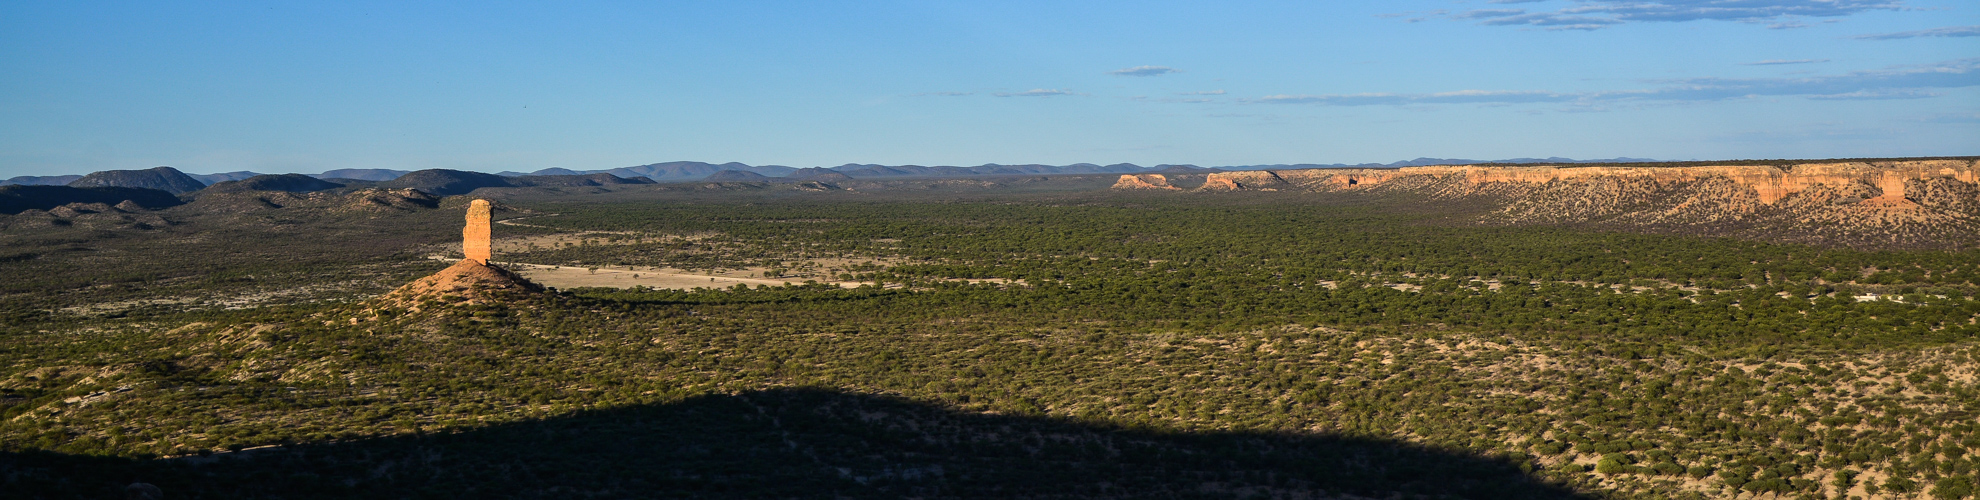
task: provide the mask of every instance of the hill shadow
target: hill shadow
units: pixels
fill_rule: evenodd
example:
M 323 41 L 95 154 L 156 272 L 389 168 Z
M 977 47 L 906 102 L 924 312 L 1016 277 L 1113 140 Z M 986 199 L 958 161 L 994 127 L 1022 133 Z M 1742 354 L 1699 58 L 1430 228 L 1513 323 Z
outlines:
M 1347 495 L 1384 498 L 1582 498 L 1569 490 L 1535 480 L 1506 461 L 1377 439 L 1241 432 L 1189 433 L 1125 429 L 1049 418 L 972 414 L 902 399 L 812 389 L 789 389 L 691 398 L 680 402 L 587 412 L 575 416 L 495 426 L 471 431 L 299 445 L 206 457 L 141 460 L 34 452 L 0 454 L 0 481 L 11 498 L 122 498 L 124 486 L 136 480 L 156 484 L 172 499 L 211 498 L 804 497 L 1043 498 L 1339 498 Z

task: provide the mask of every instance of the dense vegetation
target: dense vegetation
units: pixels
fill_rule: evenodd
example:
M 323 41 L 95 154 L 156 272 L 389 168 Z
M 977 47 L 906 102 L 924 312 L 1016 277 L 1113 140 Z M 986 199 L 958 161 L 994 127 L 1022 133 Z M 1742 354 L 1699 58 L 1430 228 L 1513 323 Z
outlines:
M 48 293 L 0 332 L 1 467 L 11 489 L 52 495 L 94 494 L 139 477 L 192 496 L 382 494 L 829 496 L 1272 496 L 1319 493 L 1491 496 L 1718 497 L 1746 491 L 1791 497 L 1892 496 L 1972 497 L 1980 442 L 1980 341 L 1980 252 L 1881 252 L 1529 227 L 1469 227 L 1401 204 L 1342 204 L 1251 196 L 1031 196 L 959 202 L 876 202 L 849 196 L 704 202 L 585 203 L 513 199 L 543 231 L 590 232 L 591 243 L 499 256 L 506 261 L 595 266 L 758 267 L 880 284 L 844 290 L 820 285 L 687 291 L 586 289 L 413 311 L 393 304 L 325 301 L 236 309 L 139 309 L 112 318 L 59 312 L 73 296 Z M 383 265 L 417 258 L 406 248 L 348 252 L 344 266 Z M 52 287 L 122 271 L 72 265 L 73 275 L 15 287 Z M 200 455 L 268 445 L 243 459 L 211 461 Z M 36 254 L 36 262 L 64 262 L 60 252 Z

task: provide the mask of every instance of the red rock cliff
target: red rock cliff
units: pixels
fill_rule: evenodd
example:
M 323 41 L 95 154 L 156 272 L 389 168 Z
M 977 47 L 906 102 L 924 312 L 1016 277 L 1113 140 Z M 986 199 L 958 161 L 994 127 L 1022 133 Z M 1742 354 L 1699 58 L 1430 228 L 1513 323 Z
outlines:
M 1821 186 L 1841 187 L 1859 183 L 1875 186 L 1881 194 L 1875 199 L 1895 202 L 1906 197 L 1906 182 L 1916 180 L 1945 179 L 1970 184 L 1980 183 L 1980 168 L 1971 160 L 1924 160 L 1864 163 L 1814 163 L 1789 166 L 1603 167 L 1555 166 L 1513 167 L 1472 165 L 1460 166 L 1406 167 L 1398 169 L 1321 169 L 1227 172 L 1212 173 L 1203 189 L 1232 190 L 1289 184 L 1312 190 L 1368 189 L 1402 180 L 1459 179 L 1473 187 L 1493 183 L 1583 183 L 1592 181 L 1624 179 L 1666 184 L 1724 178 L 1749 191 L 1752 198 L 1762 204 L 1772 205 L 1785 198 Z

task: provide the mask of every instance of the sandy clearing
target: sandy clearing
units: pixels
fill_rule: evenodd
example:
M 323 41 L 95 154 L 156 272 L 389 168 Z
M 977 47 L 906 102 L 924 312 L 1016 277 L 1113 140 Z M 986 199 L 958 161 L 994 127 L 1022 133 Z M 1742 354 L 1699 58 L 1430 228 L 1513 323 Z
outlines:
M 498 261 L 497 264 L 541 285 L 558 288 L 594 287 L 629 288 L 640 286 L 657 289 L 690 290 L 696 288 L 729 288 L 740 284 L 754 287 L 758 285 L 777 286 L 802 284 L 805 279 L 757 278 L 741 276 L 761 272 L 754 270 L 748 270 L 714 274 L 690 272 L 673 268 L 629 267 L 599 268 L 595 270 L 583 267 L 559 266 Z M 864 282 L 824 281 L 819 283 L 848 288 L 869 284 Z M 446 256 L 431 256 L 434 260 L 450 261 L 458 259 Z

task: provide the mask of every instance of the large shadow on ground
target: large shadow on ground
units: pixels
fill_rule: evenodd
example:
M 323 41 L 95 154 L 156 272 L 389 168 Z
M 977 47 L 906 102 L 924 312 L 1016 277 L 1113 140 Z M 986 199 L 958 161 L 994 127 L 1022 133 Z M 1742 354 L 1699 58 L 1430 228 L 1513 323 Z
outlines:
M 819 390 L 791 389 L 694 398 L 677 403 L 589 412 L 578 416 L 497 426 L 466 432 L 299 445 L 203 458 L 137 460 L 38 453 L 0 454 L 0 478 L 10 498 L 122 498 L 124 486 L 137 480 L 161 486 L 167 498 L 505 498 L 512 497 L 603 498 L 678 497 L 1165 498 L 1328 498 L 1341 496 L 1459 498 L 1576 498 L 1569 490 L 1534 480 L 1506 461 L 1374 439 L 1262 433 L 1179 433 L 1125 429 L 1053 419 L 964 413 L 906 400 Z

